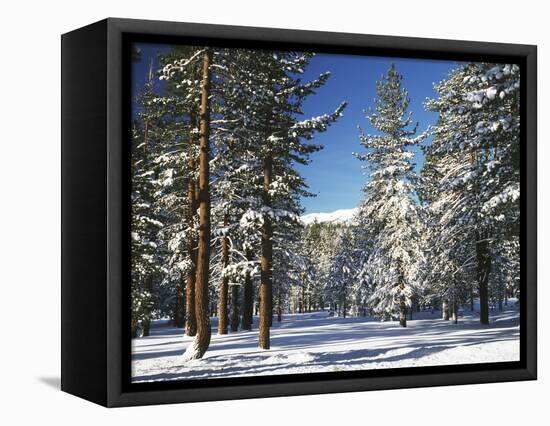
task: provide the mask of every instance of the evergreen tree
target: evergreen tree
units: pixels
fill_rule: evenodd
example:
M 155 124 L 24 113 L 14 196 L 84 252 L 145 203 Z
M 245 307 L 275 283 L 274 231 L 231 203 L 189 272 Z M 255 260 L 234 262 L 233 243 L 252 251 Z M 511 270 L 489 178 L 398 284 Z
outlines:
M 329 274 L 329 283 L 327 289 L 329 299 L 335 302 L 338 314 L 345 318 L 350 310 L 352 297 L 353 286 L 357 271 L 354 262 L 352 235 L 349 230 L 346 230 L 340 235 L 338 244 L 340 248 L 338 253 L 333 259 Z
M 169 218 L 164 237 L 168 242 L 171 254 L 170 263 L 174 277 L 178 271 L 178 322 L 180 324 L 185 311 L 185 333 L 193 337 L 196 333 L 195 296 L 198 226 L 198 160 L 199 110 L 201 72 L 200 61 L 201 48 L 190 46 L 175 46 L 167 54 L 160 56 L 160 79 L 164 84 L 164 94 L 155 100 L 157 104 L 161 104 L 166 111 L 165 128 L 172 131 L 165 138 L 161 155 L 156 159 L 164 173 L 161 191 L 164 210 Z
M 383 316 L 392 316 L 398 314 L 401 326 L 406 326 L 406 316 L 417 282 L 416 262 L 421 253 L 419 247 L 419 215 L 415 184 L 416 178 L 412 162 L 413 152 L 407 149 L 417 145 L 425 138 L 425 134 L 415 137 L 416 127 L 409 129 L 412 121 L 412 113 L 406 114 L 410 100 L 407 92 L 401 85 L 402 78 L 392 65 L 387 73 L 377 84 L 378 99 L 375 100 L 375 110 L 370 109 L 367 118 L 372 126 L 380 133 L 375 135 L 361 134 L 361 143 L 368 151 L 364 154 L 356 154 L 357 158 L 368 163 L 366 167 L 370 172 L 369 179 L 364 188 L 365 196 L 359 211 L 359 222 L 368 227 L 372 244 L 372 251 L 369 255 L 369 271 L 374 287 L 369 303 L 374 313 Z
M 209 188 L 210 174 L 210 96 L 212 48 L 205 48 L 201 54 L 202 58 L 202 68 L 201 91 L 199 118 L 199 159 L 198 164 L 199 168 L 198 187 L 199 221 L 199 229 L 197 253 L 195 291 L 195 311 L 197 322 L 197 332 L 192 344 L 188 346 L 184 356 L 186 360 L 201 358 L 209 347 L 211 336 L 211 330 L 209 310 L 209 279 L 210 257 L 210 192 Z
M 442 240 L 447 234 L 447 244 L 455 243 L 454 250 L 469 254 L 461 265 L 462 270 L 472 266 L 469 259 L 475 259 L 474 271 L 480 302 L 480 323 L 489 324 L 489 293 L 490 277 L 495 256 L 493 246 L 496 238 L 518 235 L 519 209 L 519 69 L 516 65 L 471 63 L 460 67 L 436 87 L 439 97 L 428 101 L 426 107 L 439 113 L 440 117 L 434 129 L 434 141 L 426 150 L 426 154 L 433 168 L 450 167 L 440 165 L 451 161 L 453 165 L 434 186 L 444 197 L 439 203 L 446 212 L 441 217 L 440 223 L 445 226 Z M 451 238 L 456 234 L 460 234 L 463 238 Z
M 245 145 L 247 162 L 244 166 L 251 177 L 249 181 L 252 185 L 247 192 L 249 205 L 239 222 L 246 227 L 255 227 L 259 231 L 261 242 L 260 269 L 260 348 L 269 349 L 269 329 L 272 319 L 273 236 L 278 222 L 297 223 L 300 212 L 299 196 L 307 194 L 304 180 L 295 169 L 295 164 L 307 164 L 310 155 L 321 147 L 306 143 L 316 132 L 323 131 L 340 116 L 345 104 L 340 105 L 332 114 L 301 121 L 296 118 L 301 112 L 301 106 L 306 97 L 312 94 L 327 81 L 328 74 L 323 74 L 316 80 L 303 84 L 297 76 L 302 75 L 312 55 L 292 52 L 253 51 L 239 50 L 239 62 L 248 64 L 239 68 L 239 85 L 226 84 L 226 90 L 233 90 L 247 101 L 242 105 L 246 111 L 240 138 L 246 140 Z M 231 70 L 232 61 L 228 60 L 222 65 L 224 72 Z
M 133 135 L 134 147 L 132 157 L 132 171 L 133 175 L 132 186 L 132 199 L 131 248 L 132 255 L 131 259 L 132 283 L 131 293 L 132 301 L 132 336 L 137 337 L 138 327 L 141 323 L 144 336 L 148 334 L 148 325 L 152 317 L 153 302 L 152 285 L 153 275 L 156 268 L 156 262 L 154 235 L 162 224 L 151 214 L 152 190 L 147 174 L 148 174 L 146 156 L 143 152 L 146 149 L 142 138 L 138 136 L 136 128 L 134 126 Z
M 157 240 L 157 234 L 164 224 L 157 206 L 155 179 L 157 172 L 153 159 L 161 133 L 162 123 L 162 112 L 150 101 L 155 97 L 153 72 L 151 63 L 145 86 L 138 95 L 136 101 L 140 109 L 132 130 L 132 145 L 131 172 L 133 177 L 131 190 L 132 206 L 131 234 L 132 240 L 131 254 L 132 270 L 132 335 L 136 336 L 138 324 L 141 324 L 143 336 L 149 335 L 149 328 L 155 306 L 160 306 L 154 295 L 160 292 L 154 290 L 155 280 L 163 262 L 163 252 Z

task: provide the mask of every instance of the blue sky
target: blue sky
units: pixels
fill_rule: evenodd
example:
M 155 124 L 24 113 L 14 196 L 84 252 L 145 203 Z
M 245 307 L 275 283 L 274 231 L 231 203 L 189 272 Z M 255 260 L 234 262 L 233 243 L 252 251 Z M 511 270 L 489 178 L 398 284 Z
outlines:
M 305 115 L 317 115 L 331 111 L 344 99 L 349 102 L 343 117 L 326 132 L 317 136 L 315 142 L 323 145 L 324 149 L 312 156 L 312 163 L 306 167 L 301 167 L 302 174 L 306 179 L 312 192 L 319 195 L 302 201 L 307 212 L 328 212 L 343 208 L 357 207 L 362 195 L 361 189 L 367 179 L 361 167 L 362 163 L 353 156 L 352 152 L 365 152 L 359 141 L 358 125 L 367 133 L 377 133 L 366 120 L 364 111 L 373 106 L 376 95 L 376 83 L 394 62 L 398 72 L 403 75 L 403 86 L 408 89 L 411 102 L 408 109 L 413 112 L 413 120 L 418 122 L 418 132 L 422 131 L 437 120 L 437 113 L 424 111 L 423 103 L 426 98 L 436 96 L 432 84 L 445 78 L 450 70 L 458 66 L 457 62 L 392 58 L 319 54 L 313 58 L 305 76 L 311 79 L 316 75 L 327 70 L 331 70 L 331 77 L 325 86 L 319 90 L 317 94 L 307 100 L 304 106 Z M 414 159 L 418 170 L 422 164 L 422 153 L 418 149 Z
M 304 81 L 314 79 L 322 72 L 331 71 L 331 76 L 326 85 L 318 90 L 317 94 L 307 99 L 304 105 L 304 118 L 332 112 L 344 99 L 349 103 L 342 117 L 325 132 L 316 136 L 314 143 L 323 145 L 324 149 L 312 155 L 309 166 L 300 166 L 301 173 L 305 177 L 311 191 L 318 196 L 302 200 L 306 213 L 319 212 L 329 212 L 339 209 L 356 207 L 362 196 L 361 189 L 367 178 L 361 168 L 361 162 L 353 156 L 351 152 L 364 152 L 359 142 L 359 125 L 367 133 L 376 133 L 364 117 L 364 111 L 371 106 L 376 95 L 375 83 L 389 68 L 393 62 L 398 72 L 403 75 L 403 86 L 408 89 L 411 100 L 409 108 L 413 113 L 413 120 L 419 122 L 418 131 L 422 131 L 437 120 L 437 114 L 424 110 L 423 103 L 427 97 L 434 97 L 433 83 L 438 82 L 445 78 L 450 70 L 458 66 L 458 62 L 359 56 L 335 54 L 319 54 L 314 56 L 303 77 Z M 137 92 L 144 82 L 151 58 L 156 58 L 157 51 L 168 51 L 168 46 L 140 44 L 142 55 L 140 62 L 133 65 L 133 93 Z M 415 158 L 417 169 L 422 166 L 422 154 L 418 149 Z

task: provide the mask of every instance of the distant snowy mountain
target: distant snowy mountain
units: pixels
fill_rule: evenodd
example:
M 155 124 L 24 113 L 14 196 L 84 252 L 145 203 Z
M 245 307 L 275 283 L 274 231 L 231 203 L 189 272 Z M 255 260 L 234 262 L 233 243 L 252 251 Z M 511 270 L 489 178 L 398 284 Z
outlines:
M 358 209 L 356 208 L 349 209 L 340 209 L 333 212 L 327 213 L 312 213 L 301 216 L 302 222 L 307 225 L 315 222 L 316 221 L 319 223 L 323 222 L 342 223 L 351 223 Z

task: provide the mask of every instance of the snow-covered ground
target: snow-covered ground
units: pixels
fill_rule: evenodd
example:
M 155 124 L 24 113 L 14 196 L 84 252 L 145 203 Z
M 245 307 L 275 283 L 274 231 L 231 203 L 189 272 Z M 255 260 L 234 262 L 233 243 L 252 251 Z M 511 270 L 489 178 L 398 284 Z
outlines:
M 271 350 L 258 350 L 258 330 L 236 333 L 220 336 L 216 334 L 215 319 L 213 319 L 213 333 L 210 347 L 203 359 L 183 362 L 181 356 L 192 338 L 184 336 L 182 329 L 172 327 L 165 321 L 155 321 L 150 337 L 133 339 L 132 374 L 134 382 L 168 380 L 284 374 L 424 366 L 512 361 L 519 361 L 519 312 L 512 302 L 503 312 L 491 311 L 490 326 L 481 326 L 477 314 L 466 311 L 457 325 L 441 319 L 440 311 L 415 313 L 413 320 L 407 322 L 407 328 L 400 327 L 397 322 L 385 322 L 363 317 L 329 317 L 327 312 L 286 315 L 281 323 L 274 322 L 274 326 L 271 330 Z

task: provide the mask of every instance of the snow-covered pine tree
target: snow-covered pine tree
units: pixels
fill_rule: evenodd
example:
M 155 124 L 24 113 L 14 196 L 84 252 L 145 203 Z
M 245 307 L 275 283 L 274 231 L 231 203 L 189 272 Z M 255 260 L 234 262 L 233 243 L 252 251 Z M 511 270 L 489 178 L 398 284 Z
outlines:
M 294 222 L 277 222 L 274 232 L 273 241 L 273 299 L 274 311 L 277 316 L 277 321 L 281 323 L 283 313 L 289 312 L 294 303 L 290 300 L 293 295 L 297 296 L 298 302 L 303 307 L 304 294 L 302 285 L 304 276 L 303 272 L 306 260 L 301 251 L 301 241 L 302 234 L 296 231 Z
M 254 150 L 255 132 L 249 126 L 251 113 L 250 104 L 255 94 L 250 81 L 250 64 L 253 60 L 252 51 L 241 49 L 215 49 L 213 68 L 216 76 L 212 90 L 214 95 L 212 143 L 214 152 L 212 163 L 213 189 L 212 193 L 213 205 L 212 213 L 213 235 L 221 253 L 222 268 L 218 296 L 219 325 L 218 332 L 224 335 L 227 331 L 229 308 L 229 290 L 231 287 L 231 321 L 234 332 L 238 327 L 240 286 L 244 286 L 245 300 L 243 307 L 243 328 L 250 329 L 252 316 L 251 279 L 255 271 L 252 248 L 259 240 L 249 233 L 256 233 L 246 220 L 247 211 L 256 211 L 261 204 L 260 179 L 258 168 L 253 166 L 259 162 L 257 154 Z
M 325 296 L 325 288 L 331 255 L 326 252 L 327 250 L 325 238 L 326 230 L 332 225 L 313 223 L 306 226 L 301 236 L 300 243 L 298 251 L 302 256 L 307 257 L 304 268 L 307 272 L 308 279 L 305 291 L 307 295 L 308 311 L 312 309 L 324 309 Z M 335 245 L 337 238 L 331 242 Z
M 196 322 L 196 337 L 184 355 L 185 359 L 201 358 L 209 345 L 211 333 L 209 314 L 210 233 L 210 192 L 209 188 L 210 178 L 210 113 L 212 49 L 188 46 L 181 48 L 163 61 L 162 77 L 174 90 L 185 89 L 184 94 L 166 99 L 174 104 L 175 113 L 179 118 L 178 123 L 182 123 L 187 129 L 186 134 L 180 136 L 182 143 L 181 156 L 188 161 L 180 166 L 187 168 L 186 213 L 187 220 L 184 226 L 187 232 L 186 240 L 189 264 L 186 290 L 187 300 L 187 334 L 193 334 L 193 318 Z M 197 229 L 196 252 L 195 256 L 194 241 L 195 229 Z M 198 225 L 196 225 L 196 211 L 197 207 L 199 211 Z
M 247 173 L 252 176 L 253 189 L 249 194 L 251 200 L 249 210 L 244 213 L 240 222 L 248 226 L 256 225 L 261 237 L 260 276 L 260 348 L 269 349 L 269 330 L 272 318 L 272 277 L 274 228 L 279 221 L 297 222 L 300 212 L 299 195 L 306 193 L 304 180 L 294 168 L 296 164 L 307 164 L 309 155 L 321 148 L 304 142 L 312 139 L 314 133 L 324 130 L 342 114 L 344 103 L 331 114 L 302 121 L 298 119 L 303 101 L 325 83 L 329 73 L 324 74 L 314 81 L 303 84 L 298 77 L 310 61 L 311 55 L 293 52 L 280 52 L 249 50 L 239 50 L 242 66 L 239 73 L 239 85 L 230 86 L 246 101 L 245 107 L 247 112 L 241 131 L 246 141 L 246 148 L 250 160 L 246 163 Z M 220 65 L 227 69 L 231 65 L 229 61 Z M 248 56 L 245 66 L 242 58 Z
M 352 239 L 352 231 L 345 228 L 339 236 L 338 241 L 339 251 L 333 258 L 329 273 L 329 283 L 327 289 L 327 295 L 337 308 L 338 315 L 346 318 L 352 306 L 352 297 L 353 287 L 357 272 L 354 253 L 354 247 Z
M 375 135 L 361 134 L 361 143 L 368 152 L 364 154 L 355 154 L 358 159 L 367 162 L 366 169 L 370 170 L 369 179 L 364 188 L 364 198 L 358 214 L 360 223 L 368 227 L 372 240 L 372 251 L 369 257 L 369 269 L 374 288 L 369 303 L 373 312 L 382 316 L 390 316 L 399 315 L 400 324 L 406 327 L 406 315 L 416 284 L 416 262 L 421 253 L 419 245 L 419 217 L 415 186 L 416 176 L 413 169 L 412 158 L 415 154 L 407 149 L 417 145 L 425 138 L 425 134 L 415 137 L 416 127 L 409 128 L 412 122 L 412 113 L 406 113 L 410 100 L 407 91 L 401 85 L 402 78 L 393 65 L 377 84 L 378 97 L 375 101 L 375 109 L 370 109 L 367 118 L 371 125 L 380 133 Z
M 136 326 L 140 322 L 143 335 L 147 337 L 154 308 L 163 314 L 164 303 L 161 274 L 166 253 L 163 240 L 159 238 L 159 232 L 164 225 L 164 219 L 158 207 L 157 189 L 156 184 L 158 171 L 154 161 L 160 142 L 163 137 L 163 109 L 153 102 L 156 97 L 154 82 L 154 75 L 151 63 L 144 87 L 138 95 L 136 101 L 139 109 L 133 127 L 131 171 L 133 177 L 131 191 L 132 201 L 131 220 L 132 244 L 131 250 L 132 272 L 132 302 L 133 306 L 132 335 L 136 335 Z
M 183 359 L 200 359 L 209 347 L 211 336 L 211 330 L 209 310 L 209 279 L 210 257 L 210 190 L 209 186 L 210 180 L 210 96 L 212 49 L 206 46 L 201 54 L 202 60 L 201 93 L 199 115 L 199 125 L 198 192 L 197 196 L 199 209 L 199 226 L 196 271 L 195 294 L 195 305 L 197 324 L 197 332 L 192 344 L 188 346 Z
M 160 78 L 164 86 L 164 93 L 155 100 L 164 106 L 167 115 L 166 130 L 171 129 L 171 133 L 163 147 L 162 155 L 157 158 L 157 162 L 162 170 L 161 189 L 164 210 L 169 218 L 168 223 L 164 230 L 171 254 L 169 263 L 171 274 L 174 278 L 178 277 L 177 318 L 178 327 L 184 325 L 186 334 L 193 337 L 196 333 L 195 299 L 196 255 L 198 226 L 197 205 L 197 190 L 198 124 L 200 89 L 200 48 L 191 46 L 175 46 L 167 53 L 160 56 Z
M 503 235 L 518 236 L 519 209 L 519 67 L 515 65 L 476 63 L 470 63 L 462 66 L 450 74 L 448 78 L 435 87 L 440 97 L 427 101 L 427 108 L 439 113 L 440 117 L 434 129 L 434 141 L 425 151 L 431 163 L 443 163 L 452 161 L 454 165 L 437 184 L 438 190 L 444 197 L 439 203 L 445 203 L 445 213 L 441 219 L 451 224 L 455 223 L 454 230 L 463 234 L 457 244 L 473 244 L 468 259 L 475 259 L 475 272 L 480 303 L 480 322 L 487 325 L 489 321 L 489 289 L 492 264 L 494 260 L 493 247 L 496 238 Z
M 313 252 L 313 247 L 309 244 L 304 244 L 304 240 L 301 244 L 296 246 L 294 256 L 296 260 L 297 272 L 297 280 L 294 285 L 298 309 L 298 313 L 303 313 L 308 312 L 311 305 L 311 293 L 315 279 L 315 266 Z M 303 238 L 302 232 L 298 237 Z
M 338 303 L 338 298 L 333 296 L 331 289 L 331 269 L 334 258 L 340 250 L 340 236 L 343 231 L 344 226 L 340 224 L 326 223 L 316 223 L 316 222 L 307 226 L 306 231 L 306 242 L 310 239 L 313 250 L 314 256 L 317 260 L 315 267 L 315 275 L 318 282 L 316 286 L 319 292 L 318 299 L 319 306 L 323 308 L 327 305 L 332 311 Z
M 155 247 L 155 236 L 160 224 L 155 217 L 151 215 L 152 199 L 152 186 L 150 182 L 149 171 L 147 167 L 149 163 L 146 151 L 146 143 L 134 124 L 133 133 L 133 143 L 131 168 L 133 176 L 132 185 L 131 255 L 132 273 L 131 287 L 132 307 L 132 318 L 131 325 L 133 338 L 137 336 L 140 324 L 144 335 L 148 335 L 148 325 L 151 319 L 153 306 L 152 282 L 155 269 Z
M 182 200 L 189 219 L 196 208 L 192 201 L 197 200 L 200 208 L 198 256 L 194 262 L 190 245 L 185 251 L 187 272 L 196 265 L 195 295 L 190 297 L 191 286 L 187 283 L 188 315 L 192 310 L 189 305 L 194 299 L 197 321 L 201 310 L 202 332 L 191 346 L 186 357 L 201 357 L 208 345 L 206 336 L 208 304 L 208 282 L 212 275 L 210 256 L 210 197 L 214 199 L 213 226 L 230 231 L 235 235 L 223 234 L 219 245 L 223 247 L 232 237 L 230 255 L 222 257 L 221 276 L 221 295 L 225 297 L 228 281 L 234 271 L 243 272 L 245 278 L 243 319 L 251 317 L 250 305 L 257 239 L 243 236 L 245 230 L 256 229 L 256 238 L 262 239 L 262 285 L 260 346 L 268 349 L 272 310 L 271 279 L 272 271 L 273 235 L 277 232 L 297 233 L 300 228 L 298 217 L 301 212 L 299 197 L 307 193 L 304 181 L 294 168 L 297 163 L 307 164 L 309 155 L 321 147 L 305 143 L 318 131 L 323 131 L 342 114 L 344 103 L 331 114 L 307 120 L 297 120 L 303 100 L 322 86 L 328 77 L 328 72 L 313 82 L 302 84 L 299 78 L 312 55 L 289 52 L 278 53 L 239 49 L 188 48 L 185 52 L 177 52 L 162 63 L 162 78 L 166 81 L 167 95 L 156 101 L 173 110 L 174 126 L 179 126 L 173 149 L 166 150 L 159 160 L 163 170 L 160 181 L 169 182 L 176 168 L 168 166 L 175 163 L 185 171 L 184 180 L 188 183 L 187 200 Z M 196 226 L 196 215 L 181 226 L 187 241 L 192 240 Z M 212 194 L 208 188 L 211 179 L 216 179 L 220 186 Z M 194 136 L 198 134 L 200 145 L 197 158 Z M 212 104 L 212 118 L 204 111 L 207 104 Z M 179 197 L 164 191 L 167 198 L 173 201 Z M 234 265 L 229 260 L 240 255 L 242 259 Z M 192 70 L 201 69 L 201 77 L 197 79 Z M 228 160 L 227 152 L 234 150 L 235 158 Z M 229 199 L 222 188 L 230 188 Z M 224 300 L 220 311 L 223 315 L 226 304 Z M 197 178 L 200 186 L 189 184 Z M 179 162 L 172 162 L 179 152 Z M 200 171 L 197 175 L 194 171 L 198 164 Z M 168 244 L 174 252 L 176 245 Z

